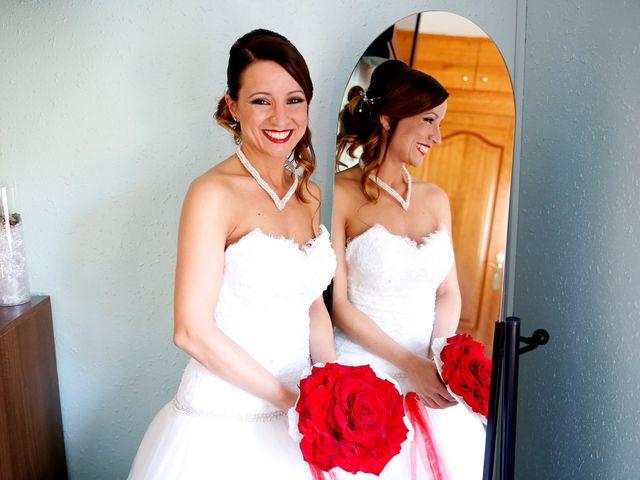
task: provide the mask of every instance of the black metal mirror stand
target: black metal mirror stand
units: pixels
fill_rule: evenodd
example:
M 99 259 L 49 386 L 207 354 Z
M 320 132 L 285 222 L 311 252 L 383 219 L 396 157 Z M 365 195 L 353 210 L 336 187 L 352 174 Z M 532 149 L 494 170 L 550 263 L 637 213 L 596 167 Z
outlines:
M 520 337 L 520 319 L 516 317 L 507 317 L 504 322 L 496 322 L 492 358 L 492 369 L 488 416 L 483 480 L 513 480 L 514 476 L 515 443 L 519 355 L 533 350 L 549 341 L 549 334 L 546 330 L 540 329 L 536 330 L 531 337 Z M 527 346 L 521 347 L 521 343 Z

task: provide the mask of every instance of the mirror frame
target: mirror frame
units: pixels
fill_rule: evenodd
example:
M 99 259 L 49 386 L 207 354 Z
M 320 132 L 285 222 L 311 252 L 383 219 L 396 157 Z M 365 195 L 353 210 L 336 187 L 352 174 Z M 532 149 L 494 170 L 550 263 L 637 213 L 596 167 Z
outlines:
M 350 79 L 366 49 L 380 34 L 403 19 L 431 12 L 445 12 L 460 16 L 471 22 L 484 31 L 493 42 L 502 57 L 503 63 L 510 80 L 514 107 L 514 116 L 512 162 L 506 237 L 505 260 L 502 281 L 502 296 L 500 304 L 500 317 L 495 327 L 493 355 L 493 364 L 499 367 L 492 369 L 489 413 L 487 423 L 483 480 L 502 479 L 507 471 L 513 476 L 514 466 L 513 455 L 515 451 L 515 403 L 508 444 L 501 442 L 506 417 L 502 404 L 502 397 L 513 397 L 514 403 L 517 397 L 517 360 L 514 384 L 504 384 L 504 369 L 501 361 L 504 357 L 504 330 L 505 318 L 513 316 L 514 278 L 517 234 L 517 220 L 521 146 L 522 136 L 522 100 L 524 68 L 524 35 L 517 34 L 524 31 L 525 17 L 524 0 L 517 0 L 516 17 L 515 55 L 512 70 L 500 44 L 484 27 L 464 14 L 437 8 L 422 10 L 398 18 L 376 33 L 351 65 L 356 65 L 349 70 L 333 108 L 331 120 L 334 127 L 332 139 L 336 139 L 342 101 Z M 327 150 L 334 153 L 328 164 L 325 174 L 328 179 L 323 194 L 322 222 L 331 226 L 333 203 L 333 177 L 335 173 L 335 140 Z M 325 301 L 331 313 L 331 285 L 325 293 Z

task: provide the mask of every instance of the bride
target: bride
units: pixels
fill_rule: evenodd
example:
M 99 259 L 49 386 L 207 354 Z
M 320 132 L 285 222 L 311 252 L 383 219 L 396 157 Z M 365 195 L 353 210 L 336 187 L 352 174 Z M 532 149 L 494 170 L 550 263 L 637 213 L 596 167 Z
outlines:
M 430 148 L 441 142 L 440 125 L 446 114 L 448 93 L 435 79 L 396 60 L 390 60 L 378 66 L 373 73 L 369 88 L 353 87 L 348 94 L 349 104 L 341 111 L 337 153 L 339 159 L 346 153 L 360 163 L 337 174 L 335 183 L 332 240 L 338 263 L 333 289 L 333 320 L 336 327 L 336 350 L 340 363 L 370 364 L 394 377 L 404 392 L 415 391 L 426 406 L 437 449 L 451 479 L 473 480 L 482 478 L 485 431 L 480 421 L 452 398 L 439 378 L 430 347 L 432 338 L 455 335 L 461 308 L 461 301 L 450 234 L 452 222 L 447 194 L 435 185 L 412 180 L 405 165 L 419 165 Z M 414 478 L 409 472 L 416 467 L 407 441 L 400 455 L 393 459 L 382 473 L 381 479 Z M 431 478 L 435 472 L 427 472 L 427 464 L 418 466 L 419 478 Z
M 220 100 L 215 117 L 219 124 L 231 131 L 238 144 L 237 152 L 193 181 L 185 198 L 179 230 L 174 307 L 174 343 L 191 356 L 174 399 L 157 414 L 143 438 L 130 472 L 129 479 L 198 479 L 311 478 L 297 444 L 288 436 L 286 411 L 297 401 L 297 384 L 303 369 L 313 362 L 335 361 L 331 323 L 321 295 L 335 273 L 335 258 L 326 228 L 319 224 L 320 189 L 309 180 L 315 162 L 307 120 L 313 89 L 306 63 L 296 48 L 283 36 L 266 30 L 255 30 L 238 39 L 231 48 L 227 73 L 227 94 Z

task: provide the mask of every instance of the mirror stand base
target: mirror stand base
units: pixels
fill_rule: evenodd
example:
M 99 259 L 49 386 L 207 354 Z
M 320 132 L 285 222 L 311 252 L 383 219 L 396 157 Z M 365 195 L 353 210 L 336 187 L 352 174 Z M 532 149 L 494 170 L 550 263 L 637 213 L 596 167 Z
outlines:
M 520 336 L 520 319 L 516 317 L 507 317 L 504 322 L 496 322 L 493 349 L 491 382 L 485 451 L 485 459 L 483 480 L 514 480 L 516 414 L 519 356 L 549 342 L 550 335 L 545 329 L 537 329 L 531 337 Z M 521 342 L 527 346 L 521 347 Z

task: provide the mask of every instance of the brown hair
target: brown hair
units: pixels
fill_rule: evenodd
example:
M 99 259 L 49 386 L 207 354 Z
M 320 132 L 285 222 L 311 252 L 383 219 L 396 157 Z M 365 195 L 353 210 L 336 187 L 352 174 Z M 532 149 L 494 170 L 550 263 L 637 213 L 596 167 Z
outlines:
M 226 93 L 232 100 L 237 101 L 240 88 L 240 78 L 243 71 L 251 64 L 257 61 L 271 61 L 275 62 L 288 72 L 301 87 L 308 105 L 313 97 L 313 87 L 306 62 L 294 45 L 285 37 L 277 33 L 264 29 L 256 29 L 240 37 L 232 46 L 230 50 L 227 71 L 227 89 Z M 304 202 L 308 202 L 302 191 L 308 190 L 307 183 L 315 167 L 316 160 L 311 141 L 311 133 L 308 126 L 303 136 L 294 149 L 293 154 L 298 166 L 303 169 L 295 195 Z M 223 96 L 219 101 L 214 117 L 218 124 L 232 133 L 237 144 L 241 142 L 241 125 L 234 120 Z
M 353 86 L 348 93 L 348 103 L 341 111 L 339 117 L 340 124 L 337 138 L 336 155 L 336 168 L 343 164 L 340 159 L 344 152 L 353 158 L 357 158 L 356 149 L 362 148 L 361 160 L 364 165 L 361 183 L 363 193 L 370 202 L 377 198 L 369 189 L 368 175 L 373 171 L 377 171 L 386 158 L 388 146 L 392 138 L 397 124 L 400 119 L 424 112 L 440 105 L 448 98 L 449 93 L 436 79 L 425 73 L 411 68 L 399 60 L 389 60 L 377 66 L 372 75 L 370 85 L 366 91 L 360 86 Z M 379 118 L 382 114 L 391 118 L 386 142 L 384 141 L 382 125 Z

